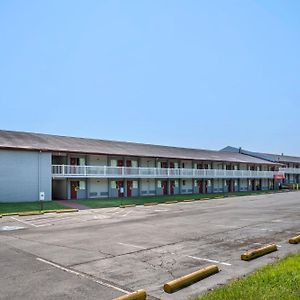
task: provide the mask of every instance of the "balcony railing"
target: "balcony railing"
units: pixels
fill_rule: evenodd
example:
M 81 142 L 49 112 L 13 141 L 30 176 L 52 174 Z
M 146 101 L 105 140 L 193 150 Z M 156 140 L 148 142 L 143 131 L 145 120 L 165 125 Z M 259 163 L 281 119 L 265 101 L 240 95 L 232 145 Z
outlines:
M 262 171 L 240 170 L 207 169 L 194 169 L 172 168 L 159 168 L 137 167 L 123 167 L 101 166 L 85 166 L 63 165 L 52 165 L 52 176 L 55 178 L 196 178 L 229 178 L 233 179 L 242 178 L 248 179 L 253 178 L 266 178 L 272 179 L 277 174 L 282 174 L 282 172 L 275 171 Z
M 281 168 L 279 169 L 282 173 L 283 172 L 287 174 L 300 174 L 300 168 Z

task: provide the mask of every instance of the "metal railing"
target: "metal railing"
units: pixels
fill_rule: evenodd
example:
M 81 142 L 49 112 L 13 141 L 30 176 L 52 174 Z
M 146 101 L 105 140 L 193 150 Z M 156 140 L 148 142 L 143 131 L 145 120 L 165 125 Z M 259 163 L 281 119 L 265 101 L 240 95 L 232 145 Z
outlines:
M 233 179 L 242 178 L 248 179 L 249 178 L 268 178 L 272 179 L 276 174 L 284 174 L 280 171 L 263 171 L 241 170 L 208 169 L 196 169 L 174 168 L 159 168 L 137 167 L 123 167 L 101 166 L 86 166 L 64 165 L 52 165 L 52 176 L 58 178 L 210 178 L 229 178 Z
M 287 174 L 300 174 L 300 168 L 281 168 L 279 169 L 282 173 L 283 172 Z

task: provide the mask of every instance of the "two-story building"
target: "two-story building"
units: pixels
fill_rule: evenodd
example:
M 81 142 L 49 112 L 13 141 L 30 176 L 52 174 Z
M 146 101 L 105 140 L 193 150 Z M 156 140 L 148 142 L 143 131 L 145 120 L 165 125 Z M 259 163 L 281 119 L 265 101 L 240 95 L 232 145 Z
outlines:
M 282 165 L 283 166 L 278 169 L 285 174 L 285 177 L 283 181 L 284 183 L 291 184 L 300 183 L 300 157 L 290 156 L 282 154 L 276 154 L 256 152 L 250 151 L 240 148 L 228 146 L 227 147 L 221 150 L 222 151 L 230 152 L 235 153 L 239 153 L 258 158 L 266 160 L 272 162 L 282 164 Z
M 166 195 L 231 192 L 238 191 L 267 190 L 276 188 L 284 173 L 278 169 L 283 166 L 279 163 L 236 152 L 216 151 L 125 142 L 92 139 L 13 131 L 0 131 L 0 202 L 36 201 L 42 198 L 46 200 L 57 199 L 77 199 Z

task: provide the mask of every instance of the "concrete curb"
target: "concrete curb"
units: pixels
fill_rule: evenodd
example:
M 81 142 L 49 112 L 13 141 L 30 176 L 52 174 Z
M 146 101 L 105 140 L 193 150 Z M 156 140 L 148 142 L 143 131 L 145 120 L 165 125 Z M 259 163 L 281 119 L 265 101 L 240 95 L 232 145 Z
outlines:
M 56 210 L 56 213 L 64 213 L 77 212 L 80 210 L 76 209 L 62 209 L 60 210 Z
M 183 200 L 183 202 L 192 202 L 196 200 L 194 199 L 185 199 L 187 200 Z
M 300 241 L 300 235 L 298 236 L 296 236 L 289 239 L 289 243 L 292 244 L 298 244 Z
M 160 203 L 156 202 L 151 202 L 147 203 L 142 204 L 145 206 L 150 206 L 157 205 Z
M 217 273 L 219 272 L 219 269 L 217 265 L 211 265 L 207 267 L 194 272 L 171 281 L 165 284 L 164 284 L 163 288 L 166 293 L 172 293 L 182 288 L 192 284 L 200 280 Z
M 174 204 L 179 202 L 175 200 L 176 201 L 167 201 L 163 203 L 165 204 Z
M 2 214 L 3 218 L 5 216 L 16 216 L 20 214 L 16 212 L 13 213 L 4 213 Z
M 250 250 L 246 252 L 241 255 L 241 260 L 248 261 L 261 256 L 268 254 L 272 252 L 277 251 L 277 245 L 275 244 L 271 244 L 257 249 L 251 250 Z
M 136 207 L 136 204 L 130 204 L 128 205 L 121 205 L 118 207 L 122 208 L 125 208 Z
M 144 291 L 146 290 L 138 290 L 134 292 L 126 295 L 121 296 L 117 298 L 112 299 L 114 300 L 145 300 L 147 296 L 146 292 Z
M 42 212 L 46 214 L 47 213 L 56 213 L 57 210 L 43 210 Z
M 27 216 L 38 215 L 42 215 L 45 213 L 37 211 L 36 212 L 34 211 L 31 212 L 26 212 L 20 213 L 17 215 L 22 216 Z

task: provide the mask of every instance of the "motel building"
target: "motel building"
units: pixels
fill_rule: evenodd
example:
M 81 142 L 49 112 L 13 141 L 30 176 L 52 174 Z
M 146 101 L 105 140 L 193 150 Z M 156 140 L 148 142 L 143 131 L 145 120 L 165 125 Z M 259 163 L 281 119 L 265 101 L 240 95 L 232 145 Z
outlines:
M 144 196 L 154 196 L 185 194 L 219 193 L 277 189 L 279 183 L 284 180 L 287 167 L 289 174 L 297 174 L 299 180 L 299 165 L 285 165 L 283 161 L 273 161 L 234 151 L 214 151 L 125 142 L 70 137 L 23 132 L 7 131 L 0 130 L 0 202 L 14 202 L 46 200 L 131 197 Z
M 285 175 L 283 179 L 283 183 L 288 184 L 295 184 L 300 183 L 300 157 L 289 156 L 282 154 L 275 154 L 255 152 L 250 151 L 239 148 L 229 146 L 221 150 L 223 151 L 232 152 L 236 152 L 262 159 L 272 162 L 276 163 L 281 164 L 285 167 L 284 168 L 283 170 Z

